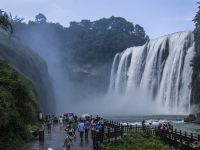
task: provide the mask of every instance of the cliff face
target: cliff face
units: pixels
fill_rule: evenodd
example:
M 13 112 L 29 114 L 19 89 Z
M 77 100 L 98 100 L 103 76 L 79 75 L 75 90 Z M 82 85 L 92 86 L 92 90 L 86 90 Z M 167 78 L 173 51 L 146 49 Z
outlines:
M 10 65 L 19 71 L 32 81 L 34 85 L 38 95 L 38 99 L 40 104 L 41 109 L 45 112 L 55 112 L 55 101 L 51 83 L 46 63 L 43 61 L 41 57 L 34 52 L 29 48 L 21 44 L 20 42 L 13 38 L 8 35 L 4 30 L 0 29 L 0 59 L 6 60 Z

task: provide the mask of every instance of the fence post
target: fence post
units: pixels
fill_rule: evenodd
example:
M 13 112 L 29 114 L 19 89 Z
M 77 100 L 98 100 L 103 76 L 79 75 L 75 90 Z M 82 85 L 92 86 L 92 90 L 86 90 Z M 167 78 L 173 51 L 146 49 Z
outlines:
M 176 142 L 177 133 L 177 129 L 175 129 L 175 137 L 174 138 Z
M 115 143 L 117 139 L 117 128 L 115 126 L 114 130 L 115 138 Z
M 193 134 L 191 132 L 191 141 L 189 142 L 193 142 Z
M 127 122 L 127 128 L 126 132 L 128 135 L 128 126 L 129 126 Z
M 185 132 L 185 139 L 187 139 L 187 132 Z M 187 146 L 189 147 L 189 141 L 186 141 Z
M 180 129 L 180 141 L 182 145 L 182 133 Z
M 44 142 L 44 130 L 39 130 L 39 140 L 40 142 Z
M 123 125 L 121 123 L 121 139 L 123 136 Z
M 108 128 L 108 140 L 110 143 L 110 128 Z

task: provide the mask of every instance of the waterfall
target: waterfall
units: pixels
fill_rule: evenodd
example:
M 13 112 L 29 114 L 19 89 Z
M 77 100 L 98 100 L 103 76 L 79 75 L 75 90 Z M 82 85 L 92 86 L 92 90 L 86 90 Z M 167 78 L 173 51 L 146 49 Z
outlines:
M 127 49 L 121 53 L 116 54 L 112 66 L 109 89 L 109 93 L 115 94 L 115 93 L 127 96 L 135 96 L 129 93 L 133 93 L 136 88 L 142 91 L 146 94 L 149 99 L 154 102 L 156 106 L 161 108 L 160 113 L 180 114 L 184 114 L 189 113 L 190 109 L 190 95 L 191 91 L 192 69 L 190 65 L 193 57 L 195 53 L 194 46 L 194 40 L 193 33 L 188 31 L 183 32 L 179 32 L 164 36 L 151 40 L 142 46 L 136 47 L 132 47 Z

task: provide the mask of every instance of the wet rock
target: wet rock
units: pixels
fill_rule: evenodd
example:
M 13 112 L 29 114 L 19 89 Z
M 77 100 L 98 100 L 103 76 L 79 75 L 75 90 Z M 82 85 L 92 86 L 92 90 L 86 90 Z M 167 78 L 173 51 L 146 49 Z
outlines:
M 190 114 L 190 115 L 185 118 L 184 117 L 184 122 L 192 122 L 196 121 L 196 118 L 194 114 Z

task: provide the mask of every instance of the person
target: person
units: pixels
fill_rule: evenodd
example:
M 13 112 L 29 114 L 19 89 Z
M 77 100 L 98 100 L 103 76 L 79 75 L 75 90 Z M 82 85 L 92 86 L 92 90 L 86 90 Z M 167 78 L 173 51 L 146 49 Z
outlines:
M 143 119 L 142 124 L 142 130 L 144 131 L 146 128 L 145 121 Z
M 169 121 L 168 126 L 169 132 L 169 136 L 172 137 L 173 131 L 173 127 L 171 123 Z
M 62 127 L 63 125 L 63 117 L 61 115 L 59 118 L 59 122 Z
M 83 120 L 81 120 L 78 126 L 78 130 L 80 134 L 81 141 L 83 141 L 83 136 L 85 128 L 83 127 L 85 127 L 84 124 Z
M 78 120 L 78 116 L 76 114 L 74 117 L 74 121 L 77 122 Z
M 97 122 L 101 119 L 100 118 L 97 114 L 96 118 Z
M 75 136 L 74 133 L 74 129 L 73 129 L 71 124 L 68 124 L 65 129 L 65 132 L 66 130 L 68 134 L 69 132 L 71 136 L 74 137 Z
M 98 129 L 99 127 L 99 132 L 100 134 L 99 139 L 101 143 L 103 142 L 104 132 L 104 121 L 101 119 L 99 122 L 99 125 Z
M 67 146 L 66 147 L 66 149 L 69 150 L 71 149 L 73 137 L 73 133 L 68 130 L 67 133 L 66 138 L 65 138 L 63 147 Z
M 49 117 L 49 115 L 45 115 L 45 123 L 47 124 Z
M 160 136 L 162 131 L 162 124 L 160 122 L 156 130 L 156 136 Z
M 90 123 L 87 119 L 84 124 L 85 132 L 85 138 L 87 139 L 88 138 L 88 134 L 90 127 Z
M 77 122 L 75 121 L 71 124 L 74 131 L 74 136 L 77 128 Z
M 100 122 L 99 121 L 96 125 L 96 132 L 98 141 L 101 141 L 102 137 L 102 126 Z
M 50 114 L 47 116 L 47 123 L 48 133 L 52 132 L 51 131 L 51 126 L 52 122 Z
M 96 123 L 93 119 L 91 122 L 91 130 L 92 140 L 94 138 L 96 127 Z

